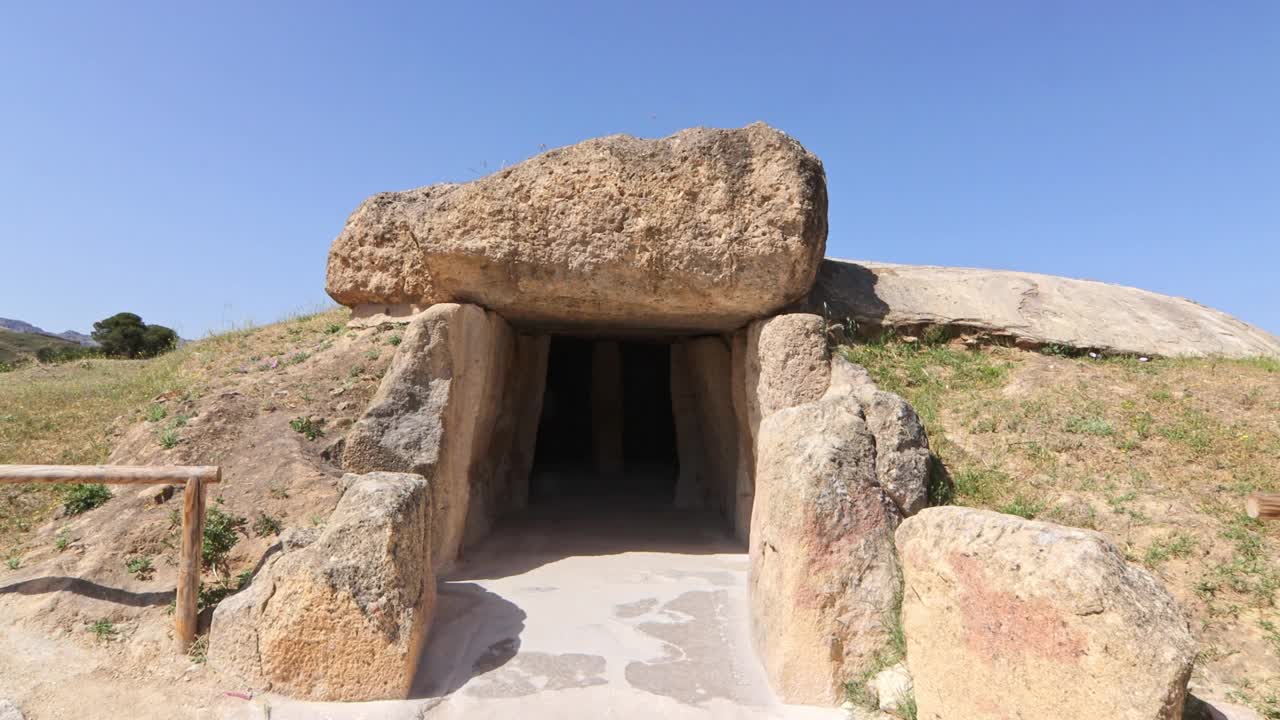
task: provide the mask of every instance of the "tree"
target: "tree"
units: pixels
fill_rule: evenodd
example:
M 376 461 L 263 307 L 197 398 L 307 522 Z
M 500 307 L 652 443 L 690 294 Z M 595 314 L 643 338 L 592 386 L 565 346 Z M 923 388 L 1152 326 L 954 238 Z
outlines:
M 95 323 L 91 337 L 100 344 L 103 353 L 110 356 L 134 358 L 141 357 L 153 357 L 175 348 L 178 339 L 176 332 L 169 328 L 158 325 L 147 326 L 139 316 L 133 313 L 122 312 Z

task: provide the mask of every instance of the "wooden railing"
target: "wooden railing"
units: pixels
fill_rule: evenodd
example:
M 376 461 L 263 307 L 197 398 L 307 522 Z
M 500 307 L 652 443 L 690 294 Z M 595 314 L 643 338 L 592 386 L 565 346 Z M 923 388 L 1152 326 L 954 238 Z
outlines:
M 1269 520 L 1280 519 L 1280 494 L 1272 494 L 1256 493 L 1246 498 L 1246 513 L 1250 518 Z
M 221 481 L 221 469 L 217 466 L 101 466 L 9 465 L 0 465 L 0 483 L 91 483 L 114 484 L 185 484 L 175 614 L 175 636 L 179 652 L 186 653 L 196 637 L 199 587 L 201 574 L 201 557 L 204 528 L 207 486 Z

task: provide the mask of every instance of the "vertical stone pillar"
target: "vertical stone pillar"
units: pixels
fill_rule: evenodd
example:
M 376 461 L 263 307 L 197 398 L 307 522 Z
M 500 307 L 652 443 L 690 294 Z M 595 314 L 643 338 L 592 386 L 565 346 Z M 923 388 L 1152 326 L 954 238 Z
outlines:
M 690 376 L 687 342 L 674 342 L 670 347 L 671 402 L 676 433 L 678 466 L 674 503 L 679 509 L 703 509 L 707 506 L 704 453 L 701 429 L 696 405 L 697 401 Z
M 604 476 L 617 476 L 623 472 L 623 391 L 621 347 L 617 341 L 596 341 L 592 347 L 592 362 L 591 395 L 593 446 L 596 470 Z

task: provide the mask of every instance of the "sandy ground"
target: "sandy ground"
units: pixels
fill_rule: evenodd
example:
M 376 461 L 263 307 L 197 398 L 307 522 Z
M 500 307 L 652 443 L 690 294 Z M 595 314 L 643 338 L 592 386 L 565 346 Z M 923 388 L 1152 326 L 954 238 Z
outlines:
M 39 653 L 28 636 L 24 688 L 13 687 L 32 720 L 49 717 L 110 718 L 344 719 L 431 720 L 506 718 L 844 718 L 838 709 L 783 706 L 772 696 L 748 636 L 746 585 L 747 555 L 712 516 L 612 498 L 608 505 L 584 502 L 549 504 L 505 525 L 469 553 L 459 569 L 441 580 L 437 618 L 421 663 L 412 701 L 367 703 L 305 703 L 264 694 L 247 700 L 224 695 L 235 688 L 203 669 L 176 669 L 171 677 L 143 682 L 114 677 L 93 653 L 48 639 Z M 79 669 L 78 694 L 66 682 L 44 683 L 35 667 Z M 0 674 L 15 665 L 0 659 Z M 13 684 L 0 677 L 0 689 Z

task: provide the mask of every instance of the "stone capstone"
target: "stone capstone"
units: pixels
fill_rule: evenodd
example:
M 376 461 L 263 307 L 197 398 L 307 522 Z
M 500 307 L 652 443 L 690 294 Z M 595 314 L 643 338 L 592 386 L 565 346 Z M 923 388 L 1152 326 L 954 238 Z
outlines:
M 800 299 L 809 291 L 825 249 L 827 196 L 822 163 L 789 136 L 759 123 L 736 130 L 694 128 L 657 141 L 616 135 L 553 150 L 479 180 L 375 195 L 356 208 L 330 249 L 326 289 L 337 302 L 356 308 L 356 315 L 396 316 L 442 302 L 473 303 L 498 312 L 512 324 L 560 329 L 593 326 L 650 331 L 732 330 Z
M 1227 314 L 1186 299 L 1113 284 L 1014 271 L 844 261 L 825 258 L 808 299 L 797 308 L 825 314 L 832 322 L 854 321 L 863 334 L 875 334 L 888 329 L 913 334 L 923 327 L 939 327 L 954 335 L 971 334 L 1032 348 L 1056 345 L 1105 353 L 1166 356 L 1280 357 L 1280 338 Z
M 436 582 L 428 558 L 432 508 L 429 483 L 420 475 L 379 472 L 344 478 L 346 489 L 322 532 L 309 544 L 273 556 L 246 589 L 224 600 L 214 611 L 208 653 L 209 666 L 240 678 L 253 687 L 299 698 L 331 701 L 406 698 L 436 605 Z
M 1186 622 L 1171 596 L 1149 572 L 1127 564 L 1122 553 L 1100 534 L 968 507 L 928 508 L 902 523 L 895 534 L 905 577 L 902 618 L 919 717 L 940 720 L 1002 720 L 1012 717 L 1060 720 L 1094 717 L 1118 720 L 1171 720 L 1180 719 L 1196 646 Z

